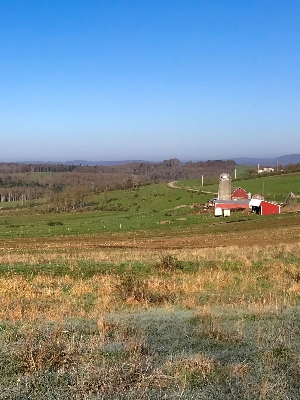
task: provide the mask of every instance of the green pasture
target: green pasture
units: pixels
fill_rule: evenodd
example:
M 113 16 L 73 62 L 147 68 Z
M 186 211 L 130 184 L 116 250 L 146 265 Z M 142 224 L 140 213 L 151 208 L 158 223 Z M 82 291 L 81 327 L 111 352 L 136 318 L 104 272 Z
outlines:
M 248 171 L 251 170 L 255 169 L 257 167 L 250 166 L 240 165 L 236 165 L 236 168 L 237 178 L 239 178 L 248 174 Z
M 22 205 L 22 201 L 11 201 L 9 202 L 1 202 L 0 205 L 0 210 L 3 209 L 16 209 L 22 207 L 24 205 L 24 201 Z
M 268 200 L 272 201 L 283 202 L 290 191 L 300 196 L 300 173 L 291 173 L 291 174 L 268 176 L 261 176 L 251 179 L 241 179 L 233 180 L 232 184 L 232 188 L 241 187 L 252 194 L 261 194 Z M 190 188 L 200 190 L 204 190 L 208 192 L 217 193 L 218 191 L 218 183 L 210 185 L 206 185 L 204 180 L 204 188 L 201 187 L 201 180 L 197 180 L 187 180 L 178 182 L 176 185 L 182 188 Z
M 189 188 L 195 190 L 202 190 L 200 189 L 207 190 L 204 188 L 202 188 L 202 180 L 203 179 L 199 178 L 198 179 L 184 180 L 178 181 L 176 184 L 177 187 L 184 188 Z M 250 170 L 254 168 L 250 166 L 238 165 L 236 166 L 237 178 L 238 179 L 243 179 L 246 177 L 249 170 Z M 206 177 L 204 174 L 203 181 L 205 187 L 209 186 L 213 187 L 212 191 L 217 193 L 218 189 L 217 185 L 218 183 L 218 178 L 216 178 Z M 234 177 L 234 173 L 233 172 L 232 177 Z
M 54 173 L 50 171 L 51 172 L 46 171 L 48 172 L 34 172 L 34 171 L 29 174 L 33 177 L 42 176 L 42 177 L 45 176 L 50 176 Z
M 196 191 L 200 191 L 203 190 L 208 191 L 207 186 L 215 187 L 212 191 L 217 193 L 217 186 L 218 178 L 210 178 L 208 179 L 204 178 L 204 185 L 202 188 L 202 182 L 201 177 L 200 179 L 182 180 L 175 183 L 175 186 L 178 188 L 187 189 L 191 189 Z
M 162 184 L 159 185 L 152 185 L 130 190 L 120 190 L 103 193 L 94 197 L 92 206 L 88 207 L 81 212 L 77 210 L 67 212 L 47 213 L 47 204 L 31 204 L 31 207 L 23 207 L 18 203 L 5 203 L 5 208 L 0 209 L 0 238 L 67 235 L 90 234 L 113 232 L 126 232 L 138 230 L 157 229 L 163 230 L 183 227 L 207 221 L 208 215 L 194 215 L 190 205 L 194 203 L 205 203 L 209 196 L 196 193 L 190 193 L 185 190 L 172 189 Z
M 173 231 L 172 236 L 180 231 L 204 233 L 223 232 L 232 229 L 232 225 L 227 222 L 238 222 L 242 217 L 244 228 L 249 221 L 249 230 L 255 220 L 259 225 L 263 219 L 259 216 L 234 213 L 226 220 L 218 221 L 212 213 L 198 213 L 199 209 L 198 205 L 203 204 L 216 195 L 219 185 L 208 185 L 195 192 L 186 190 L 186 188 L 197 187 L 197 180 L 177 182 L 182 188 L 171 188 L 166 184 L 155 184 L 133 189 L 105 192 L 94 196 L 90 205 L 84 208 L 65 212 L 49 212 L 49 205 L 41 201 L 23 205 L 19 202 L 4 203 L 0 211 L 0 238 L 5 238 L 71 235 L 144 231 L 152 232 L 156 230 L 158 232 Z M 269 200 L 283 201 L 290 190 L 300 195 L 300 173 L 293 174 L 244 180 L 237 180 L 233 182 L 232 187 L 243 187 L 247 192 L 264 194 L 265 198 Z M 268 216 L 273 220 L 283 216 Z M 237 223 L 234 229 L 238 229 Z M 193 203 L 195 207 L 191 207 Z

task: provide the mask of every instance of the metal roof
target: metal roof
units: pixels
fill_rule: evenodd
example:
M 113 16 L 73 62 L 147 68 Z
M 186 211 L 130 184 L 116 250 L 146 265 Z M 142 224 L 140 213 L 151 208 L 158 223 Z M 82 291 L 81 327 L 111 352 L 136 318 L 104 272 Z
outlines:
M 249 199 L 234 199 L 230 200 L 214 200 L 215 204 L 238 204 L 236 205 L 241 204 L 249 204 Z
M 259 199 L 253 199 L 253 197 L 250 201 L 249 206 L 252 207 L 259 207 L 261 203 L 263 200 Z

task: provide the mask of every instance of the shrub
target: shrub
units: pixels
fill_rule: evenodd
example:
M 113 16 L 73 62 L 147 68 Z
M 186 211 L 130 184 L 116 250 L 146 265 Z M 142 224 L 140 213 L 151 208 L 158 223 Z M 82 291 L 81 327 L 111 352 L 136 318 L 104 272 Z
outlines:
M 122 300 L 125 301 L 130 298 L 136 301 L 141 301 L 147 299 L 148 287 L 148 283 L 140 277 L 131 271 L 129 271 L 123 275 L 120 282 L 117 287 L 118 292 Z
M 166 255 L 160 255 L 160 260 L 158 266 L 162 271 L 168 271 L 181 270 L 183 269 L 183 265 L 182 262 L 179 261 L 176 256 L 168 254 Z
M 47 371 L 56 370 L 63 367 L 67 368 L 71 365 L 76 362 L 81 352 L 80 347 L 77 342 L 79 338 L 74 338 L 71 333 L 62 329 L 62 327 L 57 327 L 48 330 L 38 329 L 28 333 L 23 342 L 17 354 L 21 363 L 23 364 L 24 372 L 29 373 L 29 374 L 38 371 Z
M 63 222 L 59 220 L 57 221 L 48 221 L 47 224 L 49 226 L 59 226 L 63 225 Z
M 117 290 L 120 297 L 122 301 L 131 300 L 139 302 L 145 302 L 158 305 L 167 302 L 174 302 L 175 298 L 174 294 L 169 292 L 168 288 L 164 284 L 164 290 L 160 291 L 151 290 L 148 281 L 135 273 L 131 271 L 129 271 L 123 275 L 120 282 L 117 286 Z

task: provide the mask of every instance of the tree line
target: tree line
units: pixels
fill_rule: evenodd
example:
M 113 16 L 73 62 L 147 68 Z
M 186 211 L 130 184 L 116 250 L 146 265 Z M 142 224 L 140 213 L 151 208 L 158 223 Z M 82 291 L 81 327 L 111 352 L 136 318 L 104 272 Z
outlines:
M 223 172 L 232 173 L 235 166 L 235 161 L 212 160 L 204 162 L 181 162 L 175 158 L 157 163 L 148 163 L 143 162 L 123 164 L 112 166 L 93 166 L 53 164 L 34 164 L 0 163 L 0 202 L 20 201 L 25 202 L 44 198 L 57 209 L 64 210 L 86 206 L 92 194 L 115 189 L 124 189 L 133 188 L 143 185 L 168 181 L 188 179 L 200 179 L 203 174 L 206 179 L 217 177 Z

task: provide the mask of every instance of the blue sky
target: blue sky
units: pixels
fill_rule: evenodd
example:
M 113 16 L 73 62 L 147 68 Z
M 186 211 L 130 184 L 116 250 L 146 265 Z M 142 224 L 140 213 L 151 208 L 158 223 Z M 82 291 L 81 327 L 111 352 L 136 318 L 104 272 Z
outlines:
M 48 160 L 59 161 L 82 159 L 94 161 L 139 159 L 158 161 L 175 157 L 181 160 L 200 160 L 237 157 L 271 157 L 300 152 L 300 0 L 271 1 L 263 0 L 66 0 L 0 0 L 0 161 Z

